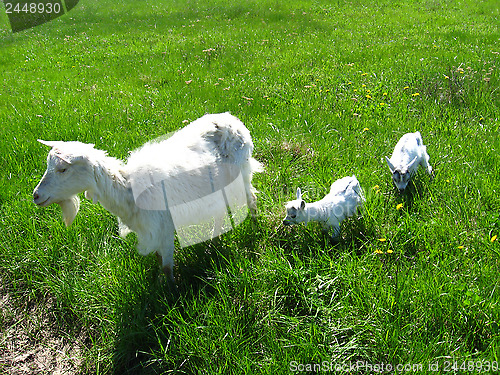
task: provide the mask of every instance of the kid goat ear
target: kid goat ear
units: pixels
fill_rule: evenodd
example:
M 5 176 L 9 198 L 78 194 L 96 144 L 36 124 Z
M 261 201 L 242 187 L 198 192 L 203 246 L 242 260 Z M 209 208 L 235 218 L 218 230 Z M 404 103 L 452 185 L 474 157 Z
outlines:
M 386 156 L 385 155 L 386 161 L 392 174 L 394 172 L 395 168 L 393 164 L 391 163 L 390 159 Z
M 416 155 L 413 160 L 408 164 L 407 168 L 410 169 L 412 168 L 415 162 L 416 162 L 418 157 Z

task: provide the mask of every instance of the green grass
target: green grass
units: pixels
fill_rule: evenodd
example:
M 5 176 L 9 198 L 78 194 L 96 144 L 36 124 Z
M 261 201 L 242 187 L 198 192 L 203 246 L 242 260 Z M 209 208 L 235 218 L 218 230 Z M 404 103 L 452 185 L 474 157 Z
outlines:
M 81 1 L 68 15 L 24 32 L 11 34 L 6 15 L 0 16 L 0 145 L 0 277 L 4 288 L 21 308 L 35 301 L 44 308 L 58 334 L 81 343 L 81 373 L 109 373 L 284 374 L 293 372 L 292 364 L 322 363 L 423 364 L 422 374 L 437 361 L 442 372 L 447 361 L 500 361 L 500 301 L 498 272 L 500 268 L 500 236 L 500 117 L 499 74 L 500 7 L 497 1 L 413 1 L 353 2 L 249 0 L 238 5 L 218 0 L 176 1 Z M 160 276 L 155 257 L 143 257 L 136 253 L 134 235 L 120 240 L 115 217 L 85 199 L 74 225 L 65 229 L 57 206 L 41 209 L 32 204 L 31 193 L 45 170 L 46 149 L 35 140 L 77 140 L 91 143 L 122 159 L 130 150 L 205 114 L 230 110 L 248 126 L 255 142 L 255 157 L 266 166 L 253 180 L 259 193 L 259 216 L 255 222 L 249 219 L 233 231 L 209 242 L 175 252 L 179 297 L 173 297 Z M 317 225 L 283 228 L 284 204 L 300 185 L 308 202 L 322 197 L 336 179 L 355 173 L 368 197 L 360 215 L 343 223 L 341 242 L 333 246 Z M 420 130 L 435 170 L 434 180 L 421 171 L 404 195 L 395 194 L 384 159 L 403 133 Z M 0 333 L 13 323 L 2 315 Z M 0 352 L 9 344 L 3 333 Z M 33 331 L 34 341 L 44 341 Z

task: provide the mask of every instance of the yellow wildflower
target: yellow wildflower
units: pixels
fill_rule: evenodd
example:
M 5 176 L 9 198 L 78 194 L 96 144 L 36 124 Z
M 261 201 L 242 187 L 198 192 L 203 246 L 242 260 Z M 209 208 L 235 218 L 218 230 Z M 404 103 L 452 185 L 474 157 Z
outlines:
M 383 254 L 383 251 L 382 251 L 378 249 L 377 249 L 373 252 L 376 254 Z
M 404 204 L 402 203 L 401 203 L 397 205 L 396 208 L 398 210 L 402 209 Z
M 387 251 L 388 254 L 392 254 L 393 252 L 394 251 L 390 249 L 388 250 Z
M 412 96 L 415 97 L 421 95 L 417 92 L 415 93 L 413 93 Z
M 497 239 L 497 235 L 495 235 L 491 238 L 491 242 L 493 242 Z
M 386 238 L 379 238 L 380 243 L 381 242 L 385 242 L 386 240 Z
M 369 128 L 365 127 L 362 132 L 370 131 L 369 130 Z
M 462 249 L 460 250 L 464 249 L 464 246 L 460 245 L 459 247 L 458 245 L 458 249 Z

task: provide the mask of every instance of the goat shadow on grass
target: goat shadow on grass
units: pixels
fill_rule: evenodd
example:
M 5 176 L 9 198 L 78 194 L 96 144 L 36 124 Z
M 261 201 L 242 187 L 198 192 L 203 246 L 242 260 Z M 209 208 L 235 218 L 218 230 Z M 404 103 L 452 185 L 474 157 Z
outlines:
M 238 228 L 206 242 L 180 249 L 176 242 L 175 265 L 174 271 L 177 283 L 177 289 L 168 282 L 160 270 L 154 256 L 149 256 L 146 283 L 141 294 L 128 303 L 117 307 L 120 318 L 118 323 L 115 348 L 113 354 L 113 374 L 156 374 L 181 368 L 183 363 L 159 363 L 151 353 L 161 352 L 160 343 L 169 347 L 175 351 L 182 347 L 175 332 L 178 328 L 172 320 L 166 317 L 166 313 L 175 310 L 183 320 L 191 319 L 184 312 L 184 306 L 190 305 L 199 296 L 201 289 L 206 296 L 216 298 L 217 291 L 212 287 L 210 282 L 221 269 L 231 268 L 231 262 L 238 261 L 238 257 L 248 257 L 252 263 L 258 252 L 258 243 L 255 239 L 263 229 L 258 219 L 247 218 Z M 236 255 L 234 251 L 235 244 L 239 251 Z
M 342 239 L 339 243 L 338 250 L 343 252 L 346 251 L 351 251 L 359 256 L 363 254 L 365 247 L 365 243 L 369 241 L 375 237 L 377 232 L 375 222 L 362 215 L 355 216 L 344 221 L 341 232 L 341 237 Z
M 341 229 L 338 237 L 332 238 L 332 231 L 324 232 L 318 223 L 311 223 L 307 229 L 302 225 L 291 226 L 289 230 L 284 228 L 280 229 L 281 235 L 278 239 L 278 244 L 290 258 L 289 261 L 293 263 L 293 253 L 300 258 L 311 256 L 311 251 L 319 245 L 324 252 L 354 252 L 358 255 L 362 253 L 364 247 L 364 243 L 376 233 L 374 225 L 360 213 L 341 222 Z

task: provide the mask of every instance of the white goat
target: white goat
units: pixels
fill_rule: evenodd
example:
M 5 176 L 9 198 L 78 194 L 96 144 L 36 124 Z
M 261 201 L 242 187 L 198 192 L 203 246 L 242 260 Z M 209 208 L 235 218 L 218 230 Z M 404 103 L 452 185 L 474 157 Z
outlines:
M 418 131 L 414 133 L 408 133 L 402 136 L 396 145 L 390 160 L 386 155 L 386 160 L 392 175 L 393 182 L 401 193 L 406 188 L 411 178 L 417 171 L 420 164 L 430 175 L 432 172 L 432 168 L 429 164 L 429 156 L 427 153 L 426 147 L 423 143 L 420 133 Z
M 138 251 L 144 256 L 155 251 L 166 273 L 173 282 L 173 261 L 175 229 L 179 238 L 179 230 L 208 223 L 207 219 L 215 219 L 215 226 L 226 219 L 229 205 L 235 223 L 237 214 L 241 222 L 246 215 L 247 203 L 253 214 L 256 209 L 256 201 L 251 181 L 253 172 L 260 172 L 261 164 L 252 158 L 253 144 L 249 131 L 237 118 L 228 113 L 206 115 L 193 122 L 163 141 L 149 143 L 132 153 L 125 164 L 88 144 L 78 142 L 38 141 L 52 148 L 48 155 L 46 171 L 33 193 L 34 202 L 43 208 L 55 202 L 61 206 L 64 222 L 69 226 L 77 215 L 79 208 L 78 193 L 85 191 L 86 198 L 98 203 L 119 218 L 120 232 L 123 236 L 132 230 L 138 234 Z M 214 228 L 214 237 L 231 228 L 230 224 L 224 228 Z M 187 244 L 200 242 L 200 238 L 187 238 Z M 239 212 L 243 207 L 245 211 L 243 218 Z M 203 233 L 201 240 L 210 239 Z
M 286 216 L 283 222 L 284 225 L 290 225 L 297 224 L 302 222 L 307 223 L 311 221 L 317 221 L 322 223 L 324 232 L 333 227 L 332 238 L 336 238 L 340 233 L 340 223 L 346 218 L 354 215 L 359 204 L 361 204 L 364 200 L 363 192 L 355 175 L 337 180 L 331 185 L 330 192 L 322 199 L 316 202 L 310 203 L 306 203 L 302 198 L 301 191 L 298 187 L 296 195 L 297 199 L 286 203 Z

